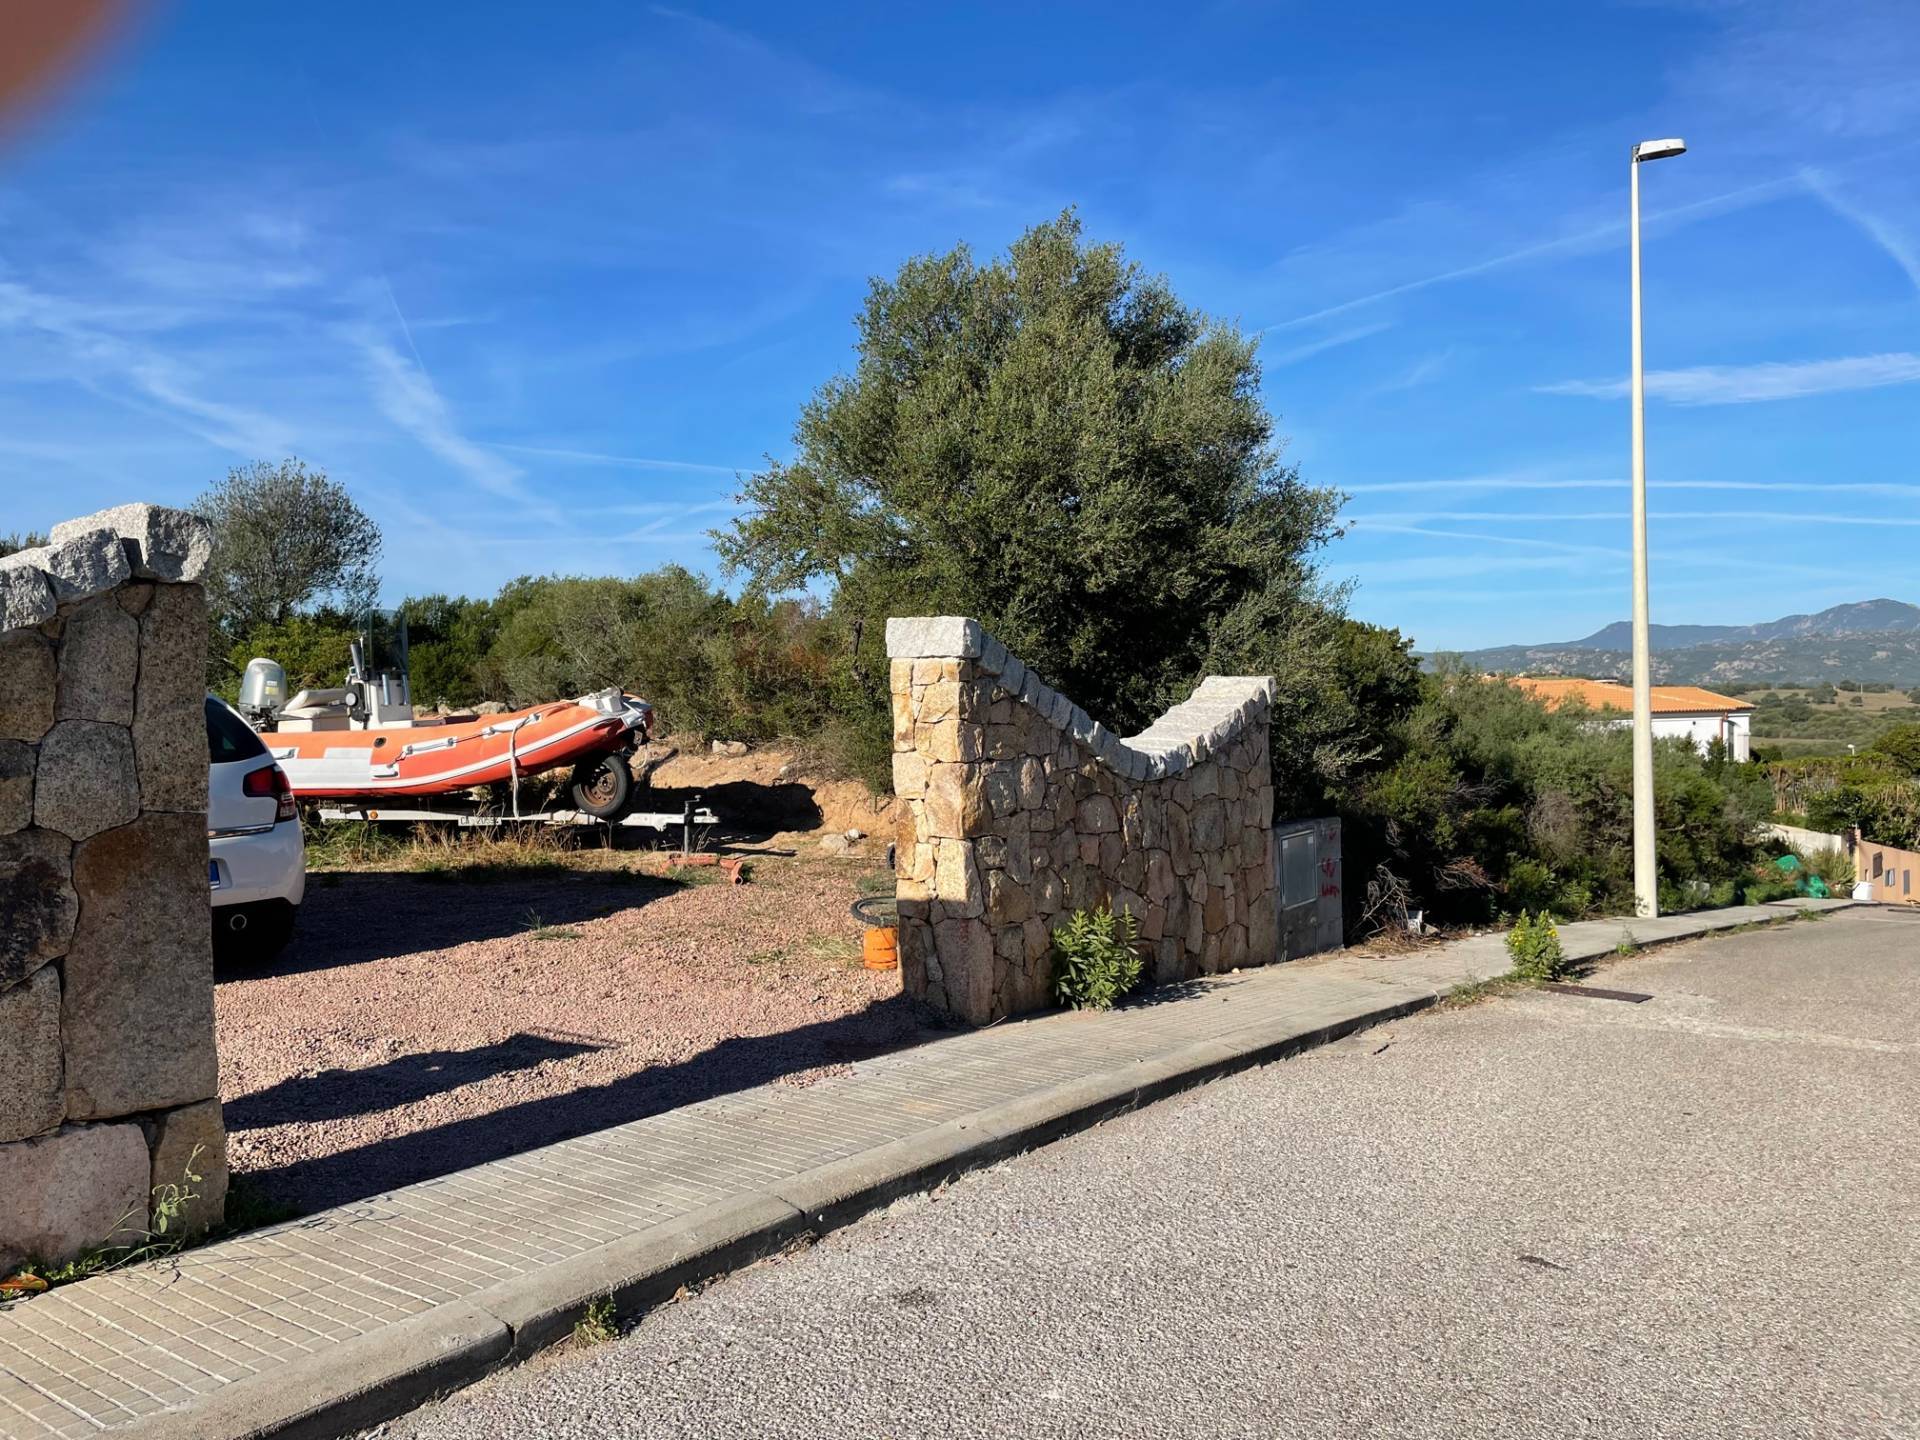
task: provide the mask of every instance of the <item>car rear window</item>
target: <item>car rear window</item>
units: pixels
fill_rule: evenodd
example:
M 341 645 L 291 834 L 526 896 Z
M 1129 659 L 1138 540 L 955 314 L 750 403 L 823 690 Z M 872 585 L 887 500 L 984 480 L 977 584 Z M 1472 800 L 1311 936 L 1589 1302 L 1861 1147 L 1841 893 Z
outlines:
M 260 738 L 240 717 L 214 697 L 208 696 L 205 701 L 205 714 L 210 762 L 215 764 L 254 759 L 265 756 L 268 752 Z

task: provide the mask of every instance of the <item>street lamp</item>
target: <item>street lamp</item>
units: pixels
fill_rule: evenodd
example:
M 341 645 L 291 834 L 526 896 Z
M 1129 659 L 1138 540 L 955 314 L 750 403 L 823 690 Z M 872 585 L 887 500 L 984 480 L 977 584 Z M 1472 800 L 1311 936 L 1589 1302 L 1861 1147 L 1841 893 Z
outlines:
M 1642 350 L 1639 164 L 1685 153 L 1685 142 L 1677 138 L 1641 142 L 1632 148 L 1630 172 L 1632 488 L 1633 598 L 1632 676 L 1633 702 L 1633 829 L 1634 879 L 1637 915 L 1649 918 L 1658 916 L 1656 830 L 1651 697 L 1647 521 L 1644 446 L 1644 384 Z

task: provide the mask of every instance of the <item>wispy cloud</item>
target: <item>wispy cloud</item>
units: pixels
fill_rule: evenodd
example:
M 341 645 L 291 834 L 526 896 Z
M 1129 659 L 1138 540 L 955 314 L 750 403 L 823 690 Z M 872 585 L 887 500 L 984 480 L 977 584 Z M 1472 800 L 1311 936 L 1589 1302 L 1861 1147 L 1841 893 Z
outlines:
M 1503 252 L 1478 261 L 1432 273 L 1264 326 L 1261 334 L 1306 325 L 1379 302 L 1451 282 L 1471 278 L 1551 255 L 1578 253 L 1625 236 L 1625 218 Z M 1774 179 L 1716 194 L 1691 203 L 1643 214 L 1643 225 L 1649 227 L 1699 219 L 1766 201 L 1797 183 L 1795 179 Z
M 370 332 L 358 332 L 354 337 L 365 360 L 376 404 L 390 421 L 486 491 L 503 498 L 529 503 L 520 483 L 522 470 L 500 457 L 492 448 L 470 440 L 458 427 L 447 403 L 425 369 Z M 546 519 L 558 516 L 551 506 L 534 506 Z
M 1339 488 L 1349 494 L 1476 490 L 1507 491 L 1602 489 L 1624 486 L 1627 482 L 1619 479 L 1539 478 L 1523 474 L 1491 474 L 1486 475 L 1394 481 L 1342 483 Z
M 1457 352 L 1457 347 L 1449 346 L 1444 349 L 1421 358 L 1399 374 L 1374 387 L 1369 393 L 1376 396 L 1415 389 L 1438 380 L 1450 367 Z
M 1916 291 L 1920 293 L 1920 246 L 1902 230 L 1880 215 L 1871 212 L 1843 193 L 1824 172 L 1809 168 L 1802 171 L 1801 176 L 1808 187 L 1832 212 L 1857 228 L 1881 248 L 1901 268 Z
M 1283 350 L 1263 353 L 1261 359 L 1268 367 L 1282 367 L 1294 364 L 1327 351 L 1354 343 L 1393 328 L 1392 321 L 1378 321 L 1350 327 Z
M 1464 510 L 1401 512 L 1379 515 L 1350 515 L 1343 518 L 1351 525 L 1377 529 L 1399 524 L 1412 525 L 1440 522 L 1539 524 L 1590 523 L 1624 523 L 1628 513 L 1624 510 L 1576 512 L 1541 512 L 1498 510 L 1476 511 Z M 1725 509 L 1652 511 L 1650 518 L 1653 522 L 1710 520 L 1722 525 L 1769 524 L 1797 525 L 1810 524 L 1882 526 L 1920 526 L 1920 517 L 1891 517 L 1878 514 L 1832 514 Z
M 1646 394 L 1683 406 L 1743 404 L 1884 387 L 1920 381 L 1920 356 L 1908 351 L 1807 362 L 1767 362 L 1742 366 L 1708 366 L 1652 372 L 1646 376 Z M 1605 381 L 1568 381 L 1534 387 L 1540 393 L 1610 399 L 1624 398 L 1631 388 L 1628 379 Z
M 1481 532 L 1459 531 L 1401 522 L 1396 519 L 1375 518 L 1363 526 L 1355 522 L 1350 533 L 1355 535 L 1382 533 L 1425 536 L 1455 541 L 1471 541 L 1480 543 L 1551 551 L 1559 554 L 1616 557 L 1628 554 L 1626 547 L 1607 547 Z
M 1455 492 L 1465 490 L 1529 491 L 1592 490 L 1626 490 L 1630 482 L 1624 478 L 1539 480 L 1493 476 L 1342 484 L 1339 488 L 1349 494 Z M 1657 483 L 1660 490 L 1683 490 L 1793 493 L 1798 495 L 1836 493 L 1911 497 L 1915 492 L 1914 484 L 1887 482 L 1772 481 L 1681 479 L 1662 479 Z
M 1721 42 L 1699 55 L 1678 75 L 1676 88 L 1691 108 L 1714 104 L 1748 125 L 1793 125 L 1799 147 L 1806 146 L 1805 130 L 1848 140 L 1907 134 L 1920 119 L 1920 89 L 1913 81 L 1920 68 L 1920 28 L 1915 27 L 1911 0 L 1851 0 L 1837 4 L 1819 0 L 1747 0 L 1711 6 L 1728 25 Z
M 149 331 L 163 329 L 143 306 L 126 307 L 78 301 L 16 281 L 0 282 L 0 330 L 10 329 L 42 337 L 56 348 L 77 384 L 141 412 L 157 416 L 215 446 L 251 458 L 290 453 L 292 428 L 265 413 L 200 393 L 194 365 L 161 348 Z
M 1575 558 L 1564 555 L 1466 552 L 1458 554 L 1395 557 L 1389 560 L 1355 562 L 1344 565 L 1341 571 L 1369 590 L 1388 590 L 1439 583 L 1450 586 L 1465 576 L 1553 575 L 1552 592 L 1557 594 L 1561 577 L 1576 574 L 1586 578 L 1596 574 L 1625 573 L 1627 554 Z M 1526 589 L 1510 592 L 1510 599 L 1528 594 Z
M 753 472 L 758 467 L 747 465 L 731 466 L 706 463 L 604 453 L 563 448 L 500 443 L 490 446 L 494 450 L 537 457 L 566 460 L 580 463 L 665 471 L 682 471 L 734 475 Z

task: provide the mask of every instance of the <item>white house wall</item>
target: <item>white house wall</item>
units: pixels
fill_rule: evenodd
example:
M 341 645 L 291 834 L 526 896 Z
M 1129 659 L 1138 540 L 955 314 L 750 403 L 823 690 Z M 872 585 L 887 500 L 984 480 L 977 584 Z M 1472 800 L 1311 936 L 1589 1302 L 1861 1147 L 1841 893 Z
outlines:
M 1743 763 L 1751 758 L 1751 716 L 1744 711 L 1731 714 L 1655 714 L 1652 718 L 1652 727 L 1655 738 L 1685 738 L 1703 753 L 1715 738 L 1724 740 L 1732 758 Z M 1629 728 L 1631 720 L 1624 717 L 1603 722 L 1619 728 Z

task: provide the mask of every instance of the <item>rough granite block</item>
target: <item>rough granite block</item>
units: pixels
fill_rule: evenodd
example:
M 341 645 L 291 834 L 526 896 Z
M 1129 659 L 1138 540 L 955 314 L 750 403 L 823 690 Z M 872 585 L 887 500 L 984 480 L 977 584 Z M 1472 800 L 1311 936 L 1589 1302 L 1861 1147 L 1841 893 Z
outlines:
M 22 741 L 0 738 L 0 836 L 24 829 L 31 824 L 36 762 L 36 748 Z
M 1002 675 L 1009 658 L 1008 653 L 1000 641 L 990 635 L 984 635 L 979 660 L 980 668 L 990 674 Z
M 27 1258 L 57 1264 L 103 1243 L 125 1244 L 137 1240 L 146 1227 L 150 1160 L 146 1141 L 138 1124 L 67 1126 L 47 1136 L 0 1146 L 0 1193 L 7 1201 L 0 1209 L 0 1270 L 9 1271 Z
M 19 983 L 52 960 L 68 952 L 80 907 L 71 876 L 72 845 L 65 836 L 37 828 L 0 836 L 0 957 L 0 990 Z
M 977 622 L 963 617 L 944 616 L 940 617 L 891 617 L 887 623 L 887 651 L 890 658 L 978 658 L 984 645 L 984 632 Z
M 37 743 L 53 725 L 57 676 L 54 648 L 46 638 L 35 630 L 22 630 L 0 635 L 0 737 Z M 0 590 L 4 590 L 5 576 L 0 574 Z
M 97 529 L 70 534 L 69 538 L 0 558 L 0 573 L 23 570 L 42 572 L 58 603 L 65 604 L 107 592 L 131 577 L 131 568 L 119 537 L 111 531 Z
M 169 1193 L 166 1187 L 179 1187 L 184 1206 L 168 1231 L 169 1236 L 199 1234 L 222 1220 L 229 1178 L 222 1110 L 219 1099 L 212 1099 L 169 1111 L 144 1125 L 151 1152 L 151 1187 L 157 1199 Z
M 40 625 L 55 615 L 59 603 L 50 582 L 44 573 L 30 564 L 0 568 L 0 633 Z M 14 557 L 0 557 L 0 565 L 4 565 L 4 559 Z
M 54 544 L 94 531 L 109 531 L 120 538 L 127 550 L 132 574 L 138 578 L 176 582 L 198 581 L 203 577 L 211 557 L 212 533 L 205 521 L 187 511 L 135 502 L 55 525 L 49 535 Z
M 0 992 L 0 1142 L 10 1142 L 54 1130 L 64 1114 L 63 1074 L 60 1031 L 60 986 L 57 966 L 44 966 L 24 983 Z
M 207 617 L 204 593 L 199 585 L 159 585 L 140 619 L 140 677 L 134 715 L 132 739 L 137 761 L 140 800 L 144 809 L 204 814 L 207 802 L 207 770 L 204 711 Z
M 77 841 L 133 820 L 141 808 L 132 736 L 123 726 L 83 720 L 59 721 L 40 743 L 35 790 L 35 824 Z M 202 739 L 202 786 L 206 766 Z
M 59 672 L 55 715 L 58 720 L 81 719 L 127 726 L 133 722 L 140 630 L 139 623 L 121 607 L 115 594 L 102 595 L 72 607 L 66 615 L 59 648 Z
M 213 985 L 206 880 L 207 846 L 204 815 L 149 813 L 76 846 L 73 861 L 74 886 L 84 900 L 64 964 L 62 1029 L 66 1063 L 67 1115 L 76 1119 L 104 1118 L 178 1106 L 209 1098 L 216 1093 L 217 1068 L 213 1024 Z

